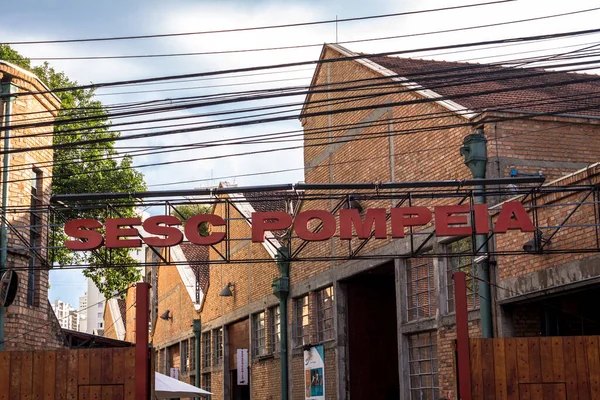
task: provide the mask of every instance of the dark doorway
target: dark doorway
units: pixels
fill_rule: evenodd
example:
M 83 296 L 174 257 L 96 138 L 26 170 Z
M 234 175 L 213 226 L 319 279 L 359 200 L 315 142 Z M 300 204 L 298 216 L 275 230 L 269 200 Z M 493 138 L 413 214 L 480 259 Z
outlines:
M 231 400 L 250 400 L 250 392 L 249 385 L 237 385 L 237 370 L 232 370 L 230 374 L 231 380 Z
M 399 384 L 395 280 L 394 267 L 393 263 L 389 263 L 343 282 L 346 286 L 347 310 L 348 351 L 349 373 L 349 391 L 352 399 L 362 399 L 377 400 L 398 399 L 400 392 Z
M 525 302 L 505 307 L 512 315 L 514 335 L 518 337 L 533 336 L 567 336 L 600 335 L 600 307 L 596 304 L 600 294 L 600 287 L 595 287 L 587 289 L 580 290 L 546 297 L 540 300 Z
M 230 400 L 250 400 L 250 392 L 249 385 L 237 385 L 237 349 L 249 349 L 249 319 L 245 319 L 232 324 L 227 327 L 229 344 L 228 345 L 229 356 L 228 363 L 230 372 L 229 374 Z M 246 382 L 250 382 L 250 376 Z M 247 372 L 249 375 L 249 368 Z

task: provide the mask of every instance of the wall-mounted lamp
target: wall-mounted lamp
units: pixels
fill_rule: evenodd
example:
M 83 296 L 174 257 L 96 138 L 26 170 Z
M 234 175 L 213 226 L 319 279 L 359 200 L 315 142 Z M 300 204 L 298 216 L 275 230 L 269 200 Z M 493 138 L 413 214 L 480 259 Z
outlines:
M 218 295 L 224 297 L 229 297 L 233 296 L 233 294 L 231 288 L 236 286 L 230 282 L 228 282 Z
M 172 319 L 172 316 L 170 316 L 170 311 L 168 308 L 164 313 L 160 315 L 160 318 L 166 321 L 167 320 Z
M 358 200 L 357 200 L 352 196 L 348 196 L 347 202 L 345 206 L 345 208 L 358 210 L 359 213 L 362 213 L 363 209 L 362 205 L 360 204 Z
M 537 229 L 534 233 L 534 237 L 523 245 L 523 250 L 528 253 L 534 254 L 542 252 L 542 247 L 550 241 L 543 239 L 543 234 L 541 230 Z

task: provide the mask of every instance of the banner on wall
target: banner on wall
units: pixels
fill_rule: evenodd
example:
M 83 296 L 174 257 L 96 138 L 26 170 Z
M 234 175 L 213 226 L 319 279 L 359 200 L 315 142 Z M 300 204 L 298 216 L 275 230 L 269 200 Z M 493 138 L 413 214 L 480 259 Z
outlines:
M 237 385 L 248 385 L 248 349 L 237 349 Z
M 324 349 L 322 345 L 318 346 L 314 346 L 309 349 L 304 351 L 304 362 L 305 384 L 305 396 L 306 400 L 325 400 L 324 371 Z

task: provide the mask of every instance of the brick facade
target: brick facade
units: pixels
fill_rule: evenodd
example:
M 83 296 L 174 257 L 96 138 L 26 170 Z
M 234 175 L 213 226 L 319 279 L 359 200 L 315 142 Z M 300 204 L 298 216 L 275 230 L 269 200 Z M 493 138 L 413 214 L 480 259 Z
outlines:
M 9 177 L 8 206 L 13 210 L 7 214 L 8 221 L 25 239 L 30 240 L 32 234 L 31 225 L 33 213 L 28 211 L 32 205 L 32 195 L 37 196 L 39 221 L 39 235 L 36 241 L 38 256 L 34 256 L 29 248 L 29 243 L 25 243 L 13 232 L 9 232 L 8 241 L 8 266 L 16 270 L 19 277 L 19 289 L 14 303 L 6 310 L 5 319 L 6 350 L 25 350 L 63 347 L 63 339 L 59 325 L 48 301 L 48 270 L 45 266 L 48 255 L 46 247 L 48 232 L 46 228 L 48 223 L 48 214 L 43 205 L 50 203 L 53 151 L 49 149 L 10 154 L 9 161 L 11 168 Z M 28 123 L 33 118 L 38 122 L 52 122 L 56 116 L 61 103 L 53 94 L 44 93 L 33 95 L 19 96 L 12 103 L 12 125 Z M 47 88 L 32 74 L 5 62 L 0 62 L 0 73 L 3 83 L 12 83 L 19 92 L 46 92 Z M 47 146 L 52 144 L 52 125 L 44 127 L 17 129 L 10 132 L 12 149 Z M 35 187 L 32 193 L 32 174 L 37 174 Z M 4 107 L 0 111 L 4 125 Z M 46 135 L 26 137 L 28 135 L 46 133 Z M 29 270 L 31 261 L 34 269 Z
M 311 144 L 304 150 L 305 178 L 306 183 L 326 183 L 398 181 L 447 180 L 472 178 L 459 152 L 464 137 L 472 132 L 472 126 L 465 126 L 466 118 L 448 111 L 449 107 L 438 102 L 422 102 L 426 93 L 392 93 L 387 89 L 377 89 L 381 97 L 337 104 L 336 99 L 372 93 L 368 90 L 312 94 L 306 100 L 304 113 L 389 103 L 408 103 L 404 105 L 328 115 L 301 118 L 305 131 L 305 144 Z M 488 162 L 486 176 L 491 177 L 508 177 L 513 169 L 521 173 L 536 174 L 541 171 L 548 180 L 560 178 L 598 161 L 600 141 L 596 139 L 600 129 L 597 118 L 586 116 L 547 116 L 506 111 L 486 110 L 470 117 L 473 126 L 482 126 L 487 140 Z M 441 398 L 455 398 L 454 347 L 455 334 L 454 313 L 448 310 L 448 289 L 447 260 L 440 259 L 433 262 L 431 270 L 432 291 L 426 301 L 419 303 L 418 309 L 433 308 L 422 317 L 414 319 L 407 312 L 411 290 L 416 293 L 424 292 L 421 280 L 418 287 L 407 283 L 410 261 L 396 260 L 397 304 L 399 360 L 401 380 L 401 398 L 411 399 L 410 356 L 408 349 L 411 338 L 420 333 L 434 332 L 435 353 L 439 391 L 435 393 Z M 334 284 L 337 299 L 344 297 L 344 285 L 335 280 L 361 272 L 387 261 L 381 260 L 377 262 L 317 262 L 291 268 L 292 294 L 314 289 L 314 284 Z M 498 258 L 495 270 L 498 283 L 518 288 L 518 277 L 591 258 L 589 254 L 563 254 L 533 258 L 527 255 Z M 343 87 L 335 82 L 368 80 L 378 76 L 381 69 L 362 59 L 320 64 L 313 79 L 313 85 L 332 88 Z M 540 335 L 540 317 L 535 307 L 515 305 L 512 314 L 497 304 L 496 319 L 497 335 Z M 327 254 L 347 256 L 350 251 L 346 242 L 334 238 L 326 241 L 309 243 L 299 255 L 312 256 Z M 580 227 L 558 235 L 564 247 L 579 242 L 584 247 L 597 239 L 591 227 Z M 531 235 L 512 232 L 498 237 L 494 244 L 498 250 L 519 248 Z M 549 207 L 542 210 L 539 217 L 550 226 L 557 225 L 575 205 L 561 209 Z M 583 205 L 571 218 L 570 224 L 593 224 L 594 205 Z M 338 46 L 325 46 L 321 58 L 326 59 L 353 55 Z M 330 200 L 304 202 L 303 209 L 333 209 L 336 205 Z M 369 254 L 390 245 L 389 240 L 372 240 L 360 253 Z M 480 336 L 479 314 L 476 309 L 470 313 L 470 335 Z M 582 194 L 538 201 L 567 203 L 581 201 Z M 449 243 L 434 238 L 422 251 L 445 248 Z M 389 202 L 365 201 L 362 208 L 390 207 Z M 352 386 L 349 382 L 337 382 L 337 398 L 345 398 L 343 391 Z M 427 206 L 443 204 L 445 200 L 417 200 L 412 205 Z M 347 351 L 345 335 L 338 331 L 338 353 Z M 337 368 L 352 368 L 352 350 L 348 361 L 338 357 Z M 502 301 L 510 301 L 515 292 L 500 294 Z M 361 124 L 359 128 L 343 129 L 344 124 Z M 556 185 L 576 184 L 576 179 L 562 181 Z M 301 380 L 293 380 L 295 391 L 300 389 Z M 390 68 L 403 62 L 390 61 L 386 66 Z M 492 205 L 508 198 L 489 199 Z M 437 69 L 451 68 L 442 64 Z M 561 286 L 556 279 L 551 285 Z M 347 376 L 342 372 L 335 375 L 339 377 Z M 313 103 L 324 101 L 314 108 Z M 583 171 L 581 178 L 590 174 Z M 378 137 L 366 140 L 369 135 Z M 433 115 L 437 118 L 422 118 Z
M 293 262 L 290 268 L 290 291 L 287 322 L 289 393 L 292 399 L 305 398 L 304 351 L 307 346 L 323 345 L 325 355 L 325 399 L 360 398 L 366 396 L 355 384 L 366 379 L 373 388 L 370 398 L 433 399 L 456 399 L 455 346 L 456 333 L 451 276 L 452 258 L 426 258 L 428 251 L 444 252 L 453 249 L 452 239 L 434 237 L 424 245 L 419 257 L 412 257 L 407 239 L 370 240 L 359 254 L 374 256 L 364 260 Z M 455 180 L 472 178 L 459 151 L 464 139 L 476 126 L 482 128 L 487 140 L 487 177 L 509 177 L 512 169 L 522 173 L 541 173 L 556 187 L 600 182 L 600 166 L 593 165 L 600 157 L 600 126 L 593 114 L 548 116 L 534 114 L 546 109 L 496 110 L 494 104 L 540 95 L 486 98 L 467 101 L 468 113 L 450 100 L 427 101 L 437 97 L 423 88 L 416 91 L 404 90 L 419 86 L 401 81 L 393 85 L 308 95 L 301 119 L 305 132 L 304 166 L 306 183 L 332 183 Z M 202 339 L 200 360 L 203 386 L 213 392 L 213 400 L 237 398 L 241 390 L 233 381 L 236 365 L 235 350 L 249 348 L 250 398 L 280 399 L 280 354 L 270 346 L 273 329 L 270 310 L 279 304 L 270 286 L 279 273 L 275 261 L 257 263 L 255 259 L 273 259 L 273 249 L 285 242 L 279 233 L 273 231 L 272 243 L 251 243 L 251 228 L 247 220 L 253 209 L 291 211 L 289 206 L 248 194 L 232 194 L 214 207 L 213 213 L 229 219 L 228 239 L 209 249 L 209 259 L 214 262 L 227 253 L 235 263 L 211 263 L 202 301 L 196 308 L 178 267 L 166 265 L 158 268 L 158 316 L 170 309 L 172 319 L 156 319 L 152 336 L 158 355 L 158 369 L 181 362 L 181 341 L 192 337 L 191 320 L 201 318 Z M 543 334 L 541 311 L 538 303 L 545 291 L 562 292 L 600 281 L 600 257 L 591 253 L 571 254 L 498 256 L 491 268 L 496 336 L 526 336 Z M 538 217 L 547 227 L 546 235 L 570 214 L 572 228 L 555 235 L 551 245 L 558 249 L 576 244 L 591 247 L 598 241 L 593 225 L 598 207 L 592 203 L 576 206 L 585 199 L 585 192 L 570 194 L 550 194 L 537 197 Z M 395 73 L 402 61 L 381 60 L 391 71 L 368 59 L 319 64 L 312 84 L 335 89 Z M 362 242 L 356 238 L 348 242 L 335 237 L 325 241 L 308 243 L 296 256 L 347 256 Z M 533 235 L 510 230 L 506 235 L 496 235 L 492 244 L 498 251 L 520 249 Z M 477 300 L 470 300 L 469 332 L 472 337 L 482 336 Z M 329 198 L 302 202 L 301 211 L 314 209 L 333 210 L 337 204 Z M 326 115 L 310 116 L 314 112 L 383 104 L 397 105 Z M 337 45 L 323 47 L 322 59 L 354 55 Z M 413 199 L 412 206 L 430 206 L 457 203 L 448 199 Z M 360 201 L 363 209 L 395 206 L 391 200 Z M 324 289 L 332 290 L 328 321 L 320 297 Z M 490 207 L 507 200 L 508 195 L 487 199 Z M 333 326 L 332 337 L 323 338 L 323 326 Z M 220 296 L 224 287 L 230 287 L 233 296 Z M 531 199 L 517 198 L 531 211 Z M 221 362 L 216 356 L 219 342 L 223 344 Z M 301 239 L 293 238 L 292 249 L 299 249 Z M 341 103 L 342 98 L 353 96 L 361 98 Z M 432 226 L 425 226 L 419 233 L 430 232 Z M 263 336 L 265 351 L 259 349 Z M 492 220 L 498 216 L 492 208 Z M 394 258 L 377 254 L 395 254 Z

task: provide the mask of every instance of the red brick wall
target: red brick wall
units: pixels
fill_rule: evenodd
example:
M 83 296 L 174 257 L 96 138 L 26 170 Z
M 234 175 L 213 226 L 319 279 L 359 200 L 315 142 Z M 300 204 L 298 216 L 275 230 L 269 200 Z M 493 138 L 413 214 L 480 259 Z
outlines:
M 6 311 L 5 329 L 6 349 L 11 350 L 19 349 L 26 350 L 63 347 L 61 330 L 48 301 L 48 270 L 39 268 L 42 264 L 38 259 L 37 264 L 34 305 L 27 305 L 28 270 L 30 255 L 27 246 L 13 233 L 8 234 L 8 265 L 17 270 L 20 284 L 15 301 Z M 41 199 L 43 204 L 49 204 L 51 185 L 53 150 L 47 149 L 10 154 L 9 160 L 11 167 L 9 179 L 16 182 L 9 183 L 8 194 L 9 207 L 21 206 L 27 208 L 31 205 L 31 178 L 32 168 L 38 168 L 42 174 Z M 50 94 L 29 96 L 20 96 L 12 104 L 12 124 L 16 125 L 30 122 L 32 117 L 37 122 L 52 122 L 60 105 L 59 101 Z M 10 131 L 12 148 L 22 148 L 52 145 L 52 126 L 35 128 L 17 129 Z M 0 72 L 6 78 L 13 76 L 13 83 L 18 87 L 20 92 L 46 90 L 36 79 L 17 69 L 0 63 Z M 18 231 L 28 239 L 30 214 L 26 212 L 9 212 L 8 220 Z M 47 239 L 47 228 L 43 227 L 40 242 L 44 247 Z M 48 224 L 48 213 L 42 211 L 42 225 Z M 47 259 L 47 249 L 40 249 L 41 258 Z M 47 132 L 46 136 L 27 137 L 23 136 Z M 4 108 L 0 112 L 3 121 Z

